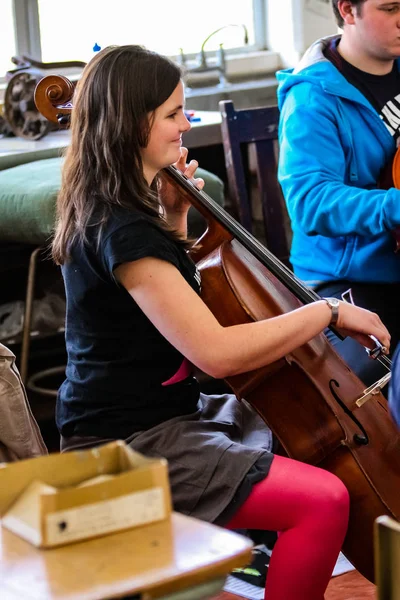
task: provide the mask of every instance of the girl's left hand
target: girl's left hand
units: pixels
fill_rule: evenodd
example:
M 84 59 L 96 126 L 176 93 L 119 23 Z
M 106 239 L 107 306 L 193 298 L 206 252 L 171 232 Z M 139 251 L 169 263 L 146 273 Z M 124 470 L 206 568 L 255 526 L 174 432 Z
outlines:
M 167 218 L 174 218 L 174 215 L 183 215 L 189 210 L 190 204 L 185 198 L 184 194 L 179 193 L 176 187 L 162 180 L 161 182 L 160 195 L 161 201 L 166 213 Z M 201 178 L 194 178 L 194 174 L 198 167 L 198 161 L 192 160 L 187 166 L 186 161 L 188 153 L 187 148 L 181 147 L 181 156 L 174 166 L 193 182 L 199 189 L 202 189 L 204 185 L 204 180 Z
M 181 147 L 181 155 L 178 161 L 173 165 L 187 177 L 201 190 L 204 186 L 205 181 L 201 178 L 195 178 L 194 175 L 198 167 L 198 162 L 192 159 L 188 165 L 186 162 L 188 154 L 188 149 L 184 147 Z

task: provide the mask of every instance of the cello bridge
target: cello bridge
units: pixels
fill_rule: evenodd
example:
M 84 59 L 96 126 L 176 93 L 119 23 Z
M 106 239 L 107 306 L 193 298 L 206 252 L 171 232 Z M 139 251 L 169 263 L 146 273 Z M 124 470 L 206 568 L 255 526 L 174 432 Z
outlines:
M 364 390 L 363 394 L 358 398 L 355 403 L 358 408 L 362 407 L 367 401 L 371 399 L 371 397 L 378 395 L 381 391 L 384 386 L 390 381 L 391 376 L 391 372 L 389 372 L 376 382 Z

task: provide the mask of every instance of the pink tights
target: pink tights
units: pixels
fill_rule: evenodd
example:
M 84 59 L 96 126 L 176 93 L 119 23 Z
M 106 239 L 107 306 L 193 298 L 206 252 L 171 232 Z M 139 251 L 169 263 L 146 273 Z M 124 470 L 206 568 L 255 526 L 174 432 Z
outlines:
M 347 529 L 349 509 L 349 498 L 347 490 L 341 481 L 334 475 L 321 469 L 290 459 L 275 455 L 268 477 L 255 485 L 251 494 L 227 525 L 228 529 L 255 529 L 279 531 L 279 536 L 273 551 L 268 572 L 264 600 L 323 600 L 325 591 L 328 584 Z

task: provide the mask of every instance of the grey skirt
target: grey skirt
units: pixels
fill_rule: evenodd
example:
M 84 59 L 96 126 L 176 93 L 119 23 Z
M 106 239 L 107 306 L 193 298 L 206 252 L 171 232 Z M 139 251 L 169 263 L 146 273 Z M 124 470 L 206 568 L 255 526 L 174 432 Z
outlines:
M 272 433 L 246 401 L 238 402 L 235 396 L 230 394 L 211 396 L 200 394 L 197 412 L 171 419 L 145 431 L 135 433 L 125 440 L 133 449 L 147 456 L 164 457 L 168 462 L 169 474 L 174 510 L 210 522 L 228 521 L 229 507 L 237 509 L 250 493 L 252 485 L 267 475 L 273 459 L 272 448 Z M 62 438 L 61 445 L 62 451 L 88 447 L 109 441 L 112 437 L 105 439 L 75 436 L 70 438 Z

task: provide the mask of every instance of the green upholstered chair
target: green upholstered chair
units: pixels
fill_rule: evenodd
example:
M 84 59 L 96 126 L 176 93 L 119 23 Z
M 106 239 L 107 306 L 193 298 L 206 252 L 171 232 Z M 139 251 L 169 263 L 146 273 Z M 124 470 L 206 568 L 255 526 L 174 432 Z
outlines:
M 61 157 L 27 163 L 0 171 L 0 242 L 15 242 L 32 245 L 42 245 L 50 240 L 54 225 L 56 196 L 60 187 L 61 177 Z
M 41 245 L 46 243 L 50 240 L 54 225 L 55 205 L 57 194 L 61 184 L 61 173 L 62 157 L 57 157 L 26 163 L 12 168 L 1 170 L 0 160 L 0 242 L 16 242 L 34 245 Z M 222 206 L 224 201 L 224 187 L 222 181 L 215 175 L 203 169 L 198 169 L 197 175 L 205 180 L 205 191 L 217 202 Z M 200 233 L 203 221 L 200 215 L 194 209 L 190 209 L 189 216 L 189 227 L 193 235 Z
M 57 157 L 28 163 L 0 171 L 0 242 L 16 242 L 34 245 L 46 244 L 50 240 L 54 225 L 56 197 L 61 185 L 61 173 L 62 157 Z M 212 173 L 199 168 L 197 175 L 205 180 L 205 191 L 215 200 L 223 206 L 224 196 L 223 182 Z M 189 218 L 189 227 L 194 235 L 201 232 L 202 218 L 194 209 L 190 209 Z
M 61 170 L 63 158 L 59 156 L 32 161 L 33 157 L 22 154 L 17 156 L 19 163 L 30 158 L 31 162 L 26 162 L 10 168 L 10 157 L 0 157 L 0 269 L 12 267 L 13 262 L 12 257 L 19 255 L 29 258 L 29 265 L 25 304 L 24 325 L 20 361 L 20 369 L 22 380 L 26 383 L 29 352 L 30 337 L 36 266 L 41 250 L 49 244 L 54 227 L 56 198 L 61 184 Z M 197 175 L 205 180 L 205 191 L 222 206 L 224 201 L 224 190 L 222 181 L 212 173 L 199 169 Z M 199 236 L 204 229 L 205 223 L 200 214 L 191 208 L 189 214 L 189 234 L 194 237 Z M 37 373 L 33 384 L 39 392 L 36 385 Z M 54 389 L 50 395 L 55 394 Z

